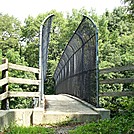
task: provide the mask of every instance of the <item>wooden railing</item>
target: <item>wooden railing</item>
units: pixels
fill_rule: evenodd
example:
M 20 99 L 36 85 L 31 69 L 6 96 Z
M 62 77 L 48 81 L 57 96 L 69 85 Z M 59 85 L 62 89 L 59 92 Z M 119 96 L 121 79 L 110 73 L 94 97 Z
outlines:
M 118 67 L 109 68 L 101 69 L 100 71 L 100 75 L 105 74 L 112 73 L 110 72 L 119 73 L 125 71 L 133 71 L 134 69 L 134 65 L 130 65 L 126 66 Z M 134 77 L 132 78 L 122 78 L 110 79 L 100 80 L 100 84 L 119 84 L 134 83 Z M 100 91 L 99 96 L 113 96 L 111 97 L 118 96 L 118 97 L 125 96 L 134 96 L 134 90 L 132 91 L 128 91 L 116 92 L 118 91 L 114 92 L 115 91 L 111 92 L 101 92 Z
M 8 61 L 9 60 L 5 59 L 2 62 L 1 66 L 0 64 L 0 72 L 2 72 L 2 78 L 0 80 L 0 85 L 1 89 L 0 94 L 0 101 L 2 101 L 1 106 L 2 109 L 7 109 L 9 106 L 8 98 L 13 97 L 38 97 L 38 98 L 40 97 L 40 93 L 39 91 L 37 92 L 17 92 L 9 91 L 8 88 L 8 84 L 10 83 L 23 84 L 34 85 L 38 85 L 39 87 L 40 81 L 41 80 L 36 80 L 26 79 L 20 78 L 8 77 L 8 70 L 10 69 L 23 71 L 30 72 L 37 74 L 41 73 L 40 72 L 39 69 L 31 67 L 24 66 L 20 65 L 12 64 L 13 63 L 8 63 Z

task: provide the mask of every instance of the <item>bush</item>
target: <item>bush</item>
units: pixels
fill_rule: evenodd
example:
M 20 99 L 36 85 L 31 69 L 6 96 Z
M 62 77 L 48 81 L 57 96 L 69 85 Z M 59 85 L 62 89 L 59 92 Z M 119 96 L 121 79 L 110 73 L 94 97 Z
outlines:
M 134 113 L 130 114 L 132 115 L 120 116 L 116 117 L 110 120 L 100 120 L 99 122 L 95 123 L 86 124 L 86 125 L 78 127 L 78 128 L 74 130 L 70 130 L 70 134 L 133 134 L 134 132 Z
M 124 105 L 124 109 L 123 109 L 124 111 L 119 114 L 118 114 L 113 118 L 105 120 L 101 120 L 97 122 L 90 123 L 83 126 L 81 126 L 77 128 L 74 130 L 70 130 L 70 134 L 134 134 L 134 102 L 133 98 L 130 98 L 128 102 L 128 99 L 124 100 L 124 101 L 122 105 Z

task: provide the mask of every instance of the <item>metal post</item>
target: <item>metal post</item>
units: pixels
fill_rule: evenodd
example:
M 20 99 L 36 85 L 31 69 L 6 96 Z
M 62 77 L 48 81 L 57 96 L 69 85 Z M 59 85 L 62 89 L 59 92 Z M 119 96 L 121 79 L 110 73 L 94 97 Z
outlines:
M 95 46 L 96 44 L 96 68 L 95 66 L 96 70 L 96 107 L 99 107 L 99 63 L 98 50 L 98 29 L 94 22 L 90 17 L 89 19 L 92 23 L 95 29 L 95 34 L 96 42 Z
M 42 101 L 41 103 L 42 99 L 42 65 L 41 67 L 42 59 L 42 24 L 40 27 L 40 37 L 39 50 L 39 71 L 40 69 L 39 76 L 39 81 L 40 79 L 39 88 L 40 95 L 39 100 L 39 107 L 41 107 Z
M 98 30 L 96 26 L 95 25 L 96 29 L 96 34 L 95 32 L 96 36 L 96 103 L 97 101 L 96 107 L 99 107 L 99 63 L 98 50 Z
M 50 30 L 52 19 L 52 17 L 55 15 L 49 15 L 48 17 L 44 19 L 40 27 L 40 37 L 39 52 L 39 71 L 40 69 L 39 78 L 40 81 L 39 88 L 40 95 L 39 100 L 39 107 L 44 108 L 44 83 L 46 79 L 47 62 L 47 55 L 49 39 Z

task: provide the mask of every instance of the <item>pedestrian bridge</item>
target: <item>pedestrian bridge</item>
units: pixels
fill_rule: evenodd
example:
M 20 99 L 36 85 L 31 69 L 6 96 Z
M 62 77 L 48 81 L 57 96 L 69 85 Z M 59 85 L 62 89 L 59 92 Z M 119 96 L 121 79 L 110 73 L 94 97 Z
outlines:
M 49 37 L 52 19 L 54 15 L 49 15 L 43 22 L 40 28 L 40 40 L 39 63 L 39 68 L 28 67 L 9 63 L 7 59 L 2 59 L 2 65 L 0 65 L 0 71 L 2 71 L 2 77 L 0 80 L 0 85 L 1 89 L 0 96 L 1 105 L 0 116 L 0 127 L 2 128 L 7 125 L 14 121 L 20 125 L 35 125 L 44 124 L 57 123 L 65 121 L 76 121 L 78 122 L 95 121 L 101 118 L 109 118 L 110 111 L 99 107 L 99 97 L 104 96 L 133 96 L 134 92 L 113 92 L 99 93 L 99 84 L 133 83 L 134 79 L 132 78 L 126 78 L 110 80 L 103 80 L 99 81 L 98 73 L 103 74 L 113 72 L 117 72 L 130 70 L 134 70 L 134 66 L 127 66 L 117 67 L 99 70 L 98 63 L 98 31 L 96 26 L 92 19 L 84 16 L 78 27 L 67 44 L 59 62 L 55 71 L 54 75 L 56 95 L 48 95 L 44 94 L 44 81 L 46 80 L 47 60 Z M 19 97 L 33 98 L 33 103 L 30 109 L 10 109 L 10 98 L 14 98 Z M 35 85 L 38 87 L 38 91 L 34 92 L 17 92 L 9 91 L 8 85 L 12 83 L 17 84 L 22 84 Z M 11 69 L 16 70 L 30 72 L 37 74 L 38 78 L 36 80 L 10 77 L 9 78 L 8 73 Z

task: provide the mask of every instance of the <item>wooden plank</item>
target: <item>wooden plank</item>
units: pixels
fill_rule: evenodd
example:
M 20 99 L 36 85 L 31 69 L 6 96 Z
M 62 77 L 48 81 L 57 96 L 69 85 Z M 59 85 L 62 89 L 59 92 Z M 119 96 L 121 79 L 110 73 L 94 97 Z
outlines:
M 8 96 L 8 92 L 3 92 L 5 93 L 0 94 L 0 101 L 6 99 Z
M 6 78 L 4 78 L 0 80 L 0 86 L 2 86 L 8 83 L 8 79 Z
M 37 68 L 30 67 L 19 65 L 14 64 L 10 63 L 9 64 L 9 68 L 12 69 L 18 70 L 31 72 L 35 73 L 39 73 L 39 69 Z
M 8 80 L 9 83 L 24 84 L 33 85 L 39 85 L 40 80 L 35 80 L 27 79 L 19 78 L 9 77 Z
M 9 92 L 9 97 L 39 97 L 40 95 L 40 93 L 38 92 Z
M 2 71 L 8 69 L 8 67 L 7 63 L 3 63 L 5 64 L 1 64 L 0 67 L 0 71 Z
M 99 73 L 101 74 L 113 72 L 118 72 L 130 70 L 134 70 L 134 65 L 129 65 L 125 66 L 117 67 L 110 68 L 100 69 L 100 72 Z
M 100 97 L 105 96 L 111 97 L 109 96 L 114 97 L 118 96 L 116 97 L 127 96 L 134 96 L 134 91 L 128 91 L 126 92 L 104 92 L 99 94 Z
M 100 84 L 120 84 L 123 83 L 121 84 L 130 83 L 134 83 L 134 78 L 122 78 L 118 79 L 112 79 L 100 80 Z

